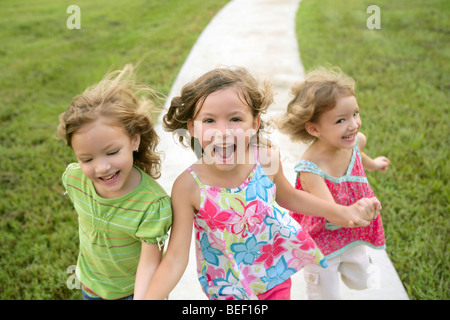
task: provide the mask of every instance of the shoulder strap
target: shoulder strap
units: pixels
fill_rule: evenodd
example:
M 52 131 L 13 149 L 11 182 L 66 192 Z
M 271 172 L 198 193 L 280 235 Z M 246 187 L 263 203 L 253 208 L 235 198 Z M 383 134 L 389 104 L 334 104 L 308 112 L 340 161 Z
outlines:
M 299 173 L 300 172 L 308 172 L 316 174 L 321 176 L 325 179 L 325 175 L 323 171 L 314 163 L 310 161 L 306 160 L 300 160 L 295 167 L 295 172 Z
M 197 175 L 190 166 L 189 168 L 187 168 L 188 171 L 192 176 L 199 186 L 200 188 L 204 188 L 205 187 L 203 183 L 200 180 Z

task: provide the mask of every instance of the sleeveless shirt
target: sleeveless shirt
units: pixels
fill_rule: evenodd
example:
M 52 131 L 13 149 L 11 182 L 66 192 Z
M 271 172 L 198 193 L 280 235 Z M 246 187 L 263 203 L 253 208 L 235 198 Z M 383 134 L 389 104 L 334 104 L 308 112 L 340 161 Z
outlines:
M 333 258 L 348 249 L 359 244 L 364 244 L 376 249 L 385 249 L 385 242 L 384 231 L 380 214 L 366 227 L 350 228 L 340 227 L 327 222 L 325 218 L 321 217 L 303 215 L 298 213 L 290 212 L 291 216 L 302 225 L 303 229 L 310 234 L 327 259 Z M 321 170 L 315 163 L 305 160 L 300 161 L 295 168 L 297 174 L 296 189 L 303 190 L 301 185 L 300 172 L 309 172 L 322 176 L 336 203 L 346 206 L 350 206 L 362 198 L 369 198 L 374 196 L 373 192 L 368 182 L 357 146 L 355 145 L 350 163 L 344 176 L 337 178 L 329 175 Z
M 312 239 L 289 214 L 275 203 L 275 185 L 265 173 L 257 158 L 257 163 L 243 183 L 238 188 L 222 188 L 204 185 L 192 169 L 188 169 L 200 188 L 200 209 L 195 215 L 194 220 L 198 278 L 206 295 L 211 299 L 257 299 L 257 295 L 266 291 L 285 281 L 306 264 L 314 263 L 326 267 L 327 265 L 323 255 Z

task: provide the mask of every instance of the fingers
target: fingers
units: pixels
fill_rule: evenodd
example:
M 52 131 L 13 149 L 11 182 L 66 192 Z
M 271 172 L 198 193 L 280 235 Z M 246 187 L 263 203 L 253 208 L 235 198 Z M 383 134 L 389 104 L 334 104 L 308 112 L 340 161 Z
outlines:
M 373 219 L 377 217 L 382 208 L 379 200 L 375 197 L 371 198 L 364 198 L 357 201 L 355 206 L 358 211 L 358 216 L 349 223 L 350 227 L 364 227 L 369 225 Z
M 361 210 L 361 218 L 367 221 L 371 221 L 372 220 L 374 215 L 376 202 L 371 199 L 365 198 L 358 200 L 358 204 L 362 207 Z
M 387 158 L 383 156 L 376 158 L 376 160 L 379 164 L 379 166 L 378 170 L 381 171 L 386 171 L 391 163 L 391 161 Z
M 373 217 L 376 217 L 382 209 L 381 202 L 375 197 L 373 197 L 369 199 L 373 202 L 376 213 L 377 214 Z

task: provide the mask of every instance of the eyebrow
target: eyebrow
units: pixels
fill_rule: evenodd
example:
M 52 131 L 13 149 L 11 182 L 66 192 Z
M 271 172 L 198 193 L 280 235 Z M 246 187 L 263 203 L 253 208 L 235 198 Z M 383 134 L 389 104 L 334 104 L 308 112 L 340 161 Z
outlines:
M 208 117 L 214 117 L 217 115 L 214 113 L 207 112 L 205 113 L 200 113 L 200 112 L 195 116 Z M 226 115 L 232 117 L 238 115 L 242 116 L 242 115 L 246 114 L 240 110 L 238 110 Z
M 346 113 L 341 113 L 343 114 L 339 114 L 334 117 L 338 118 L 344 117 L 348 114 Z M 351 112 L 354 113 L 355 111 L 359 111 L 359 107 L 355 107 L 355 109 Z
M 106 148 L 101 149 L 101 151 L 105 151 L 109 149 L 114 149 L 119 148 L 119 146 L 115 146 L 116 141 L 111 143 L 104 147 Z M 79 154 L 75 153 L 77 157 L 83 157 L 92 156 L 92 154 L 90 153 L 81 153 Z

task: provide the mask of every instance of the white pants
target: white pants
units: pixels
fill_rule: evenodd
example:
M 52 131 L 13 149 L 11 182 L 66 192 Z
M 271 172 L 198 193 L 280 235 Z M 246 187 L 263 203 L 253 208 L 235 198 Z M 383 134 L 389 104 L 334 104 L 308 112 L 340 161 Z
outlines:
M 368 271 L 370 263 L 365 245 L 357 245 L 345 251 L 341 254 L 331 259 L 327 259 L 328 267 L 326 268 L 311 264 L 304 267 L 304 277 L 306 284 L 307 300 L 337 300 L 341 299 L 339 288 L 339 282 L 338 273 L 340 273 L 342 281 L 351 289 L 361 290 L 368 288 L 368 281 L 370 274 Z

